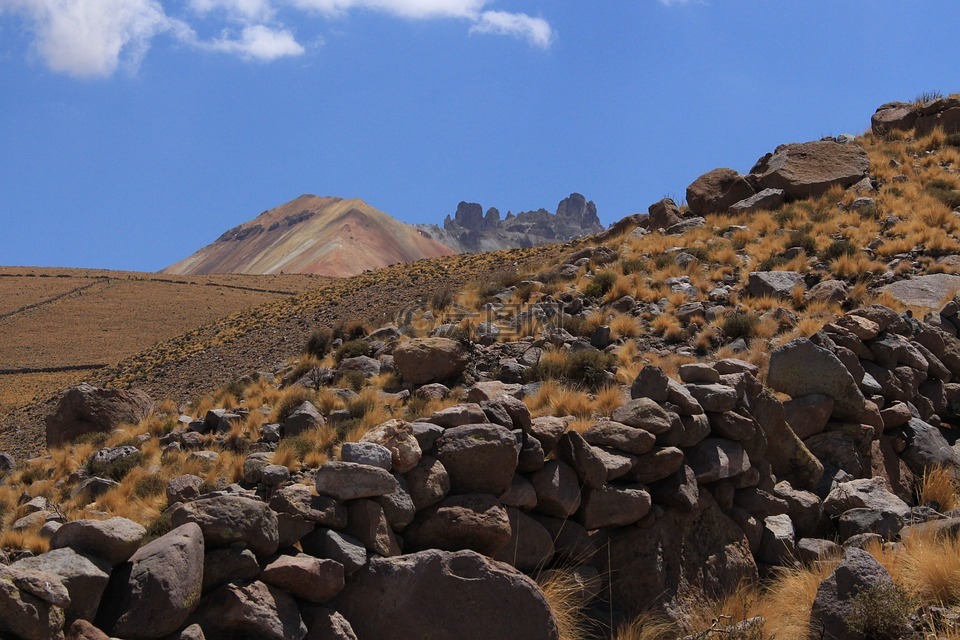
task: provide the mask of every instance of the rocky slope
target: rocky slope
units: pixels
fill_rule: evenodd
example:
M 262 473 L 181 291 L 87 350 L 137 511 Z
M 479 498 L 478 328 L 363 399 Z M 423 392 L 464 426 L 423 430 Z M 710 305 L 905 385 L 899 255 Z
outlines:
M 308 273 L 336 276 L 350 276 L 369 269 L 378 269 L 395 263 L 453 254 L 454 251 L 360 200 L 303 195 L 226 232 L 212 244 L 203 248 L 191 256 L 165 269 L 164 273 L 179 274 L 239 273 L 249 274 Z
M 34 461 L 0 459 L 8 474 L 0 489 L 7 563 L 0 567 L 0 627 L 14 637 L 161 638 L 490 638 L 579 638 L 570 620 L 581 618 L 603 638 L 948 638 L 957 636 L 957 485 L 960 467 L 960 297 L 943 288 L 909 309 L 887 285 L 919 282 L 955 267 L 948 258 L 959 250 L 956 130 L 888 134 L 892 116 L 877 135 L 780 146 L 746 174 L 716 170 L 694 181 L 692 210 L 664 200 L 578 247 L 538 253 L 544 263 L 487 279 L 454 299 L 436 298 L 366 327 L 316 332 L 299 361 L 246 377 L 180 411 L 164 402 L 147 415 L 142 394 L 82 387 L 66 394 L 46 423 L 49 443 L 76 440 Z M 746 594 L 759 582 L 768 605 L 754 610 Z M 736 610 L 709 608 L 732 592 Z M 781 201 L 758 207 L 757 196 Z M 932 117 L 954 108 L 948 100 Z M 160 368 L 178 365 L 157 356 Z
M 431 237 L 463 253 L 473 253 L 562 242 L 597 233 L 603 230 L 594 203 L 578 193 L 574 193 L 559 203 L 556 212 L 552 214 L 544 209 L 514 214 L 510 212 L 502 219 L 497 208 L 491 208 L 484 214 L 481 204 L 461 202 L 454 216 L 446 216 L 442 227 L 435 225 L 417 225 Z

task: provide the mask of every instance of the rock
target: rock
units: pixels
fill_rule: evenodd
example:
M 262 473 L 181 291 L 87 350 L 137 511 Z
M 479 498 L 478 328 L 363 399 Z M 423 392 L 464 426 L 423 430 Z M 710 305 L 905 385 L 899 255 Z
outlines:
M 691 211 L 698 215 L 712 213 L 725 212 L 733 205 L 754 195 L 754 190 L 743 176 L 734 170 L 726 168 L 719 168 L 702 175 L 686 188 L 686 199 Z
M 456 405 L 435 412 L 425 421 L 439 426 L 445 429 L 472 424 L 481 424 L 487 422 L 486 414 L 479 404 L 470 403 Z
M 757 561 L 776 566 L 784 566 L 792 562 L 795 555 L 795 534 L 793 524 L 788 514 L 771 515 L 764 518 L 764 524 L 759 549 L 756 555 Z
M 300 517 L 310 522 L 333 528 L 342 528 L 346 525 L 347 517 L 346 509 L 342 504 L 327 496 L 320 496 L 313 494 L 307 486 L 298 484 L 290 484 L 276 489 L 271 496 L 269 504 L 270 508 L 279 514 L 284 513 Z
M 765 456 L 770 463 L 773 471 L 779 478 L 789 480 L 797 487 L 812 489 L 818 485 L 823 475 L 823 465 L 793 431 L 787 423 L 784 407 L 768 389 L 765 388 L 751 400 L 750 412 L 756 421 L 767 443 Z
M 450 478 L 443 464 L 431 456 L 423 456 L 417 466 L 406 474 L 406 479 L 409 493 L 416 509 L 420 511 L 442 500 L 450 492 Z
M 708 438 L 689 450 L 687 454 L 687 462 L 694 472 L 697 480 L 701 485 L 736 476 L 747 471 L 750 467 L 749 457 L 740 444 L 728 440 L 717 438 Z
M 399 420 L 390 420 L 365 433 L 361 438 L 361 442 L 370 442 L 380 444 L 391 452 L 393 470 L 398 473 L 405 473 L 416 467 L 422 455 L 420 446 L 414 434 L 412 424 Z
M 864 508 L 892 513 L 903 519 L 909 515 L 910 507 L 901 499 L 887 490 L 882 477 L 858 479 L 838 484 L 828 495 L 822 504 L 825 512 L 833 516 L 838 516 L 851 509 Z
M 375 499 L 381 507 L 390 526 L 395 532 L 400 532 L 413 520 L 416 509 L 408 490 L 408 486 L 404 477 L 399 474 L 393 474 L 398 482 L 398 490 Z
M 680 235 L 697 228 L 703 227 L 707 224 L 705 218 L 697 216 L 698 217 L 686 218 L 682 219 L 681 221 L 664 229 L 663 233 L 667 235 Z
M 350 620 L 358 638 L 417 638 L 421 640 L 487 640 L 492 637 L 501 640 L 559 640 L 555 619 L 543 594 L 531 580 L 514 569 L 469 551 L 450 553 L 434 549 L 389 559 L 374 558 L 368 567 L 352 576 L 343 592 L 329 605 Z M 377 615 L 369 615 L 370 602 L 376 602 Z
M 283 555 L 266 565 L 261 575 L 261 579 L 264 583 L 278 588 L 301 600 L 314 603 L 322 603 L 335 597 L 344 587 L 344 566 L 333 560 L 316 558 L 306 555 L 293 556 Z
M 301 640 L 307 635 L 307 629 L 301 617 L 297 603 L 294 598 L 283 591 L 258 580 L 247 584 L 227 584 L 205 597 L 191 621 L 200 625 L 209 640 L 225 640 L 233 638 L 256 638 L 260 640 Z
M 211 547 L 221 547 L 242 543 L 259 556 L 272 554 L 278 549 L 279 537 L 277 515 L 264 503 L 254 499 L 239 495 L 215 495 L 186 503 L 181 503 L 172 508 L 170 519 L 174 527 L 179 527 L 190 522 L 196 523 L 202 531 L 206 546 Z
M 682 219 L 679 208 L 673 200 L 669 198 L 665 198 L 649 206 L 648 210 L 649 218 L 649 230 L 654 231 L 660 229 L 666 229 L 681 222 Z
M 248 581 L 258 576 L 260 572 L 259 562 L 251 550 L 234 547 L 206 550 L 204 557 L 204 562 L 202 592 L 206 593 L 228 582 L 239 582 Z
M 87 433 L 107 433 L 125 424 L 135 424 L 146 417 L 152 409 L 153 401 L 145 393 L 136 390 L 110 389 L 96 388 L 84 382 L 67 390 L 60 399 L 54 413 L 46 417 L 46 442 L 48 447 L 56 447 L 67 443 Z
M 382 556 L 393 556 L 401 554 L 400 542 L 391 527 L 381 506 L 372 500 L 357 500 L 351 502 L 348 507 L 348 524 L 345 532 L 360 541 L 366 549 Z
M 607 479 L 608 471 L 600 452 L 586 442 L 581 434 L 575 431 L 568 431 L 561 438 L 558 444 L 558 457 L 573 468 L 582 484 L 592 489 L 598 489 L 603 486 Z
M 66 635 L 64 636 L 66 640 L 111 640 L 108 636 L 91 623 L 84 619 L 77 619 L 68 625 Z
M 787 513 L 793 523 L 797 537 L 814 537 L 826 533 L 822 524 L 822 518 L 823 512 L 821 502 L 818 496 L 810 492 L 794 488 L 786 480 L 776 483 L 774 490 L 774 495 L 787 503 Z
M 301 604 L 301 614 L 308 629 L 308 633 L 303 640 L 358 640 L 349 622 L 338 612 L 324 607 Z
M 645 397 L 639 397 L 615 409 L 611 417 L 613 421 L 632 427 L 644 430 L 656 436 L 670 430 L 672 423 L 672 418 L 669 413 L 653 400 Z
M 945 292 L 960 289 L 960 276 L 943 273 L 938 273 L 912 277 L 906 280 L 902 280 L 880 287 L 880 290 L 887 293 L 906 306 L 925 307 L 929 309 L 939 309 L 942 300 Z
M 563 419 L 550 416 L 545 416 L 532 419 L 531 424 L 531 435 L 541 443 L 544 453 L 548 454 L 554 451 L 560 438 L 566 429 L 566 423 Z
M 837 529 L 840 541 L 864 534 L 875 534 L 881 536 L 884 540 L 891 541 L 896 538 L 903 526 L 902 519 L 892 512 L 865 508 L 856 508 L 845 511 L 839 518 Z
M 896 102 L 882 105 L 878 108 L 871 118 L 871 129 L 877 136 L 882 136 L 892 131 L 908 131 L 913 128 L 921 113 L 916 108 L 915 104 L 909 103 Z
M 487 494 L 469 494 L 448 497 L 436 505 L 420 512 L 404 532 L 404 540 L 413 550 L 440 549 L 451 551 L 469 549 L 491 556 L 510 541 L 511 530 L 507 512 L 497 499 Z
M 857 593 L 868 589 L 891 588 L 893 583 L 887 571 L 868 553 L 858 548 L 847 548 L 840 563 L 831 575 L 822 581 L 818 588 L 810 616 L 811 633 L 838 640 L 864 640 L 864 635 L 851 630 L 847 623 L 856 615 L 854 600 Z M 890 637 L 906 637 L 909 633 L 908 622 L 904 620 L 904 634 L 891 635 Z
M 200 491 L 203 481 L 200 477 L 190 474 L 173 477 L 168 483 L 166 490 L 166 496 L 169 505 L 174 505 L 178 503 L 194 499 L 200 495 Z
M 693 512 L 669 509 L 650 526 L 645 528 L 637 524 L 610 530 L 605 550 L 595 556 L 594 563 L 603 575 L 609 576 L 611 599 L 622 607 L 627 618 L 650 611 L 653 606 L 661 610 L 668 609 L 675 595 L 689 585 L 698 584 L 698 592 L 708 598 L 727 593 L 731 585 L 756 578 L 756 566 L 746 538 L 739 526 L 722 512 L 707 491 L 701 491 L 697 508 Z
M 51 574 L 59 578 L 69 593 L 70 605 L 65 609 L 66 620 L 83 619 L 89 621 L 94 620 L 104 591 L 107 585 L 112 569 L 109 563 L 94 556 L 87 556 L 68 548 L 61 548 L 29 558 L 18 560 L 11 567 Z
M 846 300 L 848 296 L 847 288 L 845 283 L 838 280 L 828 279 L 816 284 L 804 293 L 804 301 L 809 302 L 817 301 L 820 302 L 840 304 Z
M 661 368 L 649 365 L 644 367 L 634 380 L 631 386 L 631 399 L 644 398 L 648 398 L 661 406 L 668 398 L 668 389 L 669 379 Z
M 8 638 L 7 633 L 20 640 L 54 640 L 63 638 L 62 629 L 65 622 L 64 610 L 70 606 L 70 599 L 67 590 L 57 577 L 52 574 L 25 568 L 0 565 L 0 632 Z
M 653 447 L 656 440 L 654 435 L 640 428 L 632 427 L 613 421 L 602 421 L 589 428 L 583 433 L 583 437 L 589 444 L 599 446 L 607 446 L 630 454 L 641 455 L 650 451 Z
M 402 343 L 395 348 L 393 354 L 395 363 L 403 379 L 410 383 L 419 385 L 446 381 L 457 377 L 464 371 L 470 359 L 458 342 L 447 338 L 433 337 L 431 338 L 417 338 Z
M 605 486 L 598 489 L 585 491 L 577 517 L 586 530 L 591 530 L 628 525 L 638 521 L 648 513 L 652 504 L 650 494 L 642 487 Z
M 712 431 L 718 436 L 733 440 L 740 442 L 746 442 L 752 439 L 756 433 L 757 425 L 753 419 L 739 414 L 733 411 L 728 411 L 721 413 L 707 413 Z
M 199 604 L 203 580 L 204 558 L 204 538 L 200 527 L 194 523 L 186 523 L 139 548 L 129 561 L 116 569 L 97 618 L 98 625 L 112 634 L 133 639 L 162 638 L 178 629 Z
M 797 559 L 805 565 L 809 566 L 837 556 L 842 552 L 842 547 L 834 542 L 827 540 L 816 538 L 802 538 L 796 543 Z
M 346 375 L 352 373 L 358 373 L 367 379 L 381 374 L 381 362 L 366 355 L 343 359 L 336 368 L 336 377 L 341 378 Z
M 325 464 L 317 470 L 315 478 L 316 490 L 318 494 L 328 496 L 338 500 L 351 500 L 361 498 L 376 497 L 390 493 L 397 489 L 397 481 L 390 473 L 383 468 L 355 463 L 333 461 Z
M 104 520 L 78 520 L 65 523 L 56 532 L 49 543 L 52 549 L 69 548 L 81 553 L 87 553 L 107 561 L 112 567 L 128 560 L 137 550 L 146 533 L 145 527 L 125 518 L 115 517 Z
M 542 468 L 545 461 L 545 455 L 540 441 L 533 437 L 526 436 L 520 429 L 513 432 L 517 439 L 521 441 L 521 449 L 518 455 L 517 473 L 531 473 Z
M 283 432 L 285 437 L 294 437 L 312 429 L 321 427 L 325 425 L 325 420 L 317 407 L 308 401 L 304 401 L 290 413 L 283 423 Z
M 574 469 L 564 462 L 557 460 L 550 460 L 545 463 L 544 467 L 530 476 L 530 480 L 536 492 L 537 498 L 537 510 L 546 515 L 564 519 L 574 514 L 580 506 L 581 496 L 578 478 Z
M 511 429 L 519 429 L 525 433 L 530 433 L 532 419 L 529 409 L 523 401 L 511 395 L 501 395 L 480 404 L 482 408 L 488 417 L 489 421 Z M 499 417 L 495 421 L 494 416 Z
M 518 463 L 518 443 L 512 432 L 501 426 L 492 424 L 476 424 L 450 428 L 436 442 L 436 458 L 449 473 L 452 492 L 467 493 L 477 492 L 499 495 L 509 487 Z
M 682 467 L 684 463 L 684 453 L 679 448 L 671 447 L 656 447 L 650 452 L 639 457 L 635 466 L 623 479 L 646 484 L 666 478 Z
M 938 466 L 951 471 L 956 478 L 960 473 L 960 454 L 952 447 L 939 429 L 917 418 L 911 418 L 907 424 L 902 428 L 907 441 L 907 446 L 901 454 L 902 459 L 917 477 L 921 477 L 929 470 Z
M 838 430 L 829 430 L 810 437 L 804 443 L 809 450 L 822 464 L 826 471 L 841 469 L 855 477 L 861 478 L 868 474 L 870 469 L 870 463 L 869 459 L 873 432 L 873 428 L 850 424 L 852 425 L 839 425 Z
M 750 273 L 746 290 L 747 294 L 754 297 L 770 297 L 783 300 L 790 299 L 794 290 L 798 286 L 805 289 L 803 274 L 791 271 L 763 271 Z
M 766 383 L 772 388 L 794 397 L 812 394 L 824 394 L 834 399 L 834 417 L 846 420 L 857 420 L 865 409 L 865 400 L 855 381 L 846 368 L 834 354 L 805 338 L 797 338 L 774 349 L 771 355 Z
M 331 559 L 342 565 L 347 574 L 352 574 L 367 564 L 367 550 L 360 541 L 344 533 L 319 527 L 311 533 L 303 537 L 300 542 L 305 553 L 323 559 Z
M 722 384 L 687 384 L 683 386 L 696 400 L 698 404 L 702 407 L 703 411 L 720 413 L 733 410 L 736 406 L 738 399 L 736 389 Z
M 786 198 L 805 198 L 821 196 L 833 185 L 847 187 L 861 180 L 870 169 L 866 151 L 857 144 L 840 144 L 829 141 L 811 142 L 779 145 L 773 153 L 761 158 L 751 170 L 751 177 L 761 189 L 782 189 Z
M 511 527 L 511 537 L 508 543 L 493 555 L 494 559 L 507 563 L 524 572 L 531 572 L 548 566 L 555 553 L 553 538 L 544 526 L 537 521 L 516 508 L 508 507 L 507 511 Z
M 501 381 L 484 381 L 478 382 L 471 386 L 466 395 L 466 400 L 471 403 L 480 403 L 491 400 L 502 395 L 508 395 L 514 397 L 519 397 L 523 388 L 521 384 L 507 384 Z
M 731 205 L 727 211 L 728 215 L 735 215 L 754 212 L 774 210 L 780 207 L 784 203 L 785 195 L 784 190 L 767 188 L 754 195 L 739 201 Z
M 390 472 L 392 466 L 392 456 L 390 450 L 380 444 L 372 442 L 345 442 L 341 445 L 340 456 L 340 461 L 347 463 L 351 463 L 380 468 Z
M 823 394 L 811 394 L 793 398 L 783 404 L 786 420 L 794 432 L 801 440 L 821 432 L 825 429 L 835 405 L 833 398 Z

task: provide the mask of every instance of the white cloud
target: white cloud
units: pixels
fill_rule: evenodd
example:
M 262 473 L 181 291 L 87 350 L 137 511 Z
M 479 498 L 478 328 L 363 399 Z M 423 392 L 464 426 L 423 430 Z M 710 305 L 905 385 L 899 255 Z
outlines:
M 34 46 L 51 70 L 79 77 L 110 76 L 123 62 L 135 69 L 148 49 L 153 37 L 164 31 L 179 30 L 180 26 L 166 15 L 161 5 L 155 0 L 14 0 L 4 3 L 26 17 L 35 36 Z
M 364 9 L 384 12 L 400 17 L 414 19 L 454 18 L 463 18 L 474 19 L 488 2 L 484 0 L 288 0 L 290 4 L 301 9 L 314 10 L 329 15 L 343 15 L 354 9 Z
M 533 47 L 548 48 L 556 36 L 547 20 L 520 13 L 486 9 L 491 0 L 178 0 L 0 0 L 0 16 L 11 11 L 24 17 L 27 27 L 34 36 L 33 46 L 51 71 L 83 78 L 108 77 L 122 66 L 135 70 L 155 38 L 164 33 L 189 46 L 202 50 L 228 53 L 250 60 L 267 61 L 304 54 L 306 50 L 291 32 L 276 20 L 278 9 L 282 7 L 335 18 L 359 10 L 378 12 L 410 20 L 454 19 L 470 23 L 469 32 L 502 35 L 528 40 Z M 225 21 L 223 36 L 212 40 L 201 40 L 190 22 L 199 19 Z M 163 2 L 169 6 L 180 6 L 186 15 L 177 18 L 167 14 Z M 689 0 L 659 0 L 663 2 L 683 2 Z
M 304 47 L 298 43 L 292 33 L 284 29 L 272 29 L 263 25 L 244 26 L 240 39 L 225 38 L 200 45 L 205 48 L 239 55 L 245 59 L 269 62 L 284 57 L 303 55 L 305 51 Z
M 554 31 L 546 20 L 529 16 L 521 13 L 512 13 L 500 11 L 484 11 L 477 22 L 470 29 L 470 33 L 481 33 L 507 35 L 527 39 L 530 44 L 544 49 L 549 48 L 554 38 Z

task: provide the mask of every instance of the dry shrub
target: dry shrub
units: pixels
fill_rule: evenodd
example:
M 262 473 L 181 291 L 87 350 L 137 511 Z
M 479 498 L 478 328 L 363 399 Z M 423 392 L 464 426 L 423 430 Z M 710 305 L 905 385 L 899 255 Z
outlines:
M 537 581 L 556 619 L 560 640 L 587 640 L 590 636 L 584 622 L 583 610 L 586 604 L 583 599 L 583 587 L 572 573 L 562 570 L 555 570 L 544 573 Z
M 316 397 L 316 392 L 298 385 L 285 390 L 275 407 L 271 419 L 274 422 L 282 422 L 299 406 L 306 401 L 313 401 Z
M 954 476 L 946 469 L 940 466 L 936 466 L 925 471 L 921 479 L 918 492 L 918 504 L 934 504 L 936 509 L 941 512 L 952 511 L 958 507 L 958 483 Z
M 837 563 L 837 559 L 825 559 L 808 567 L 796 569 L 785 569 L 776 578 L 766 592 L 758 608 L 759 614 L 765 617 L 765 631 L 769 637 L 781 640 L 808 640 L 810 632 L 809 625 L 810 612 L 820 583 L 832 573 Z

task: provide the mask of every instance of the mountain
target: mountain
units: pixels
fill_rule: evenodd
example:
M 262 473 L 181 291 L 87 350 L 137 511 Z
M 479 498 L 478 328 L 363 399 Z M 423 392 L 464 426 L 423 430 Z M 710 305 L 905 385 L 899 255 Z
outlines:
M 178 274 L 242 273 L 248 274 L 309 273 L 336 276 L 354 275 L 368 269 L 376 269 L 400 262 L 411 262 L 422 258 L 452 255 L 454 250 L 430 238 L 412 226 L 400 222 L 360 200 L 317 196 L 307 194 L 261 214 L 254 219 L 227 231 L 214 242 L 185 259 L 165 269 L 163 273 Z
M 515 215 L 510 212 L 502 220 L 497 208 L 490 208 L 484 215 L 482 206 L 478 203 L 460 202 L 453 218 L 447 215 L 442 228 L 436 225 L 418 225 L 427 235 L 462 253 L 475 253 L 513 248 L 520 248 L 567 241 L 580 237 L 597 233 L 604 229 L 599 220 L 595 204 L 580 194 L 574 193 L 559 203 L 556 212 L 552 214 L 544 209 L 519 213 Z

